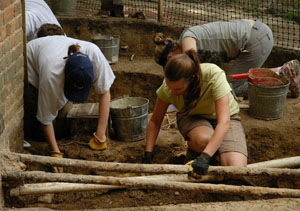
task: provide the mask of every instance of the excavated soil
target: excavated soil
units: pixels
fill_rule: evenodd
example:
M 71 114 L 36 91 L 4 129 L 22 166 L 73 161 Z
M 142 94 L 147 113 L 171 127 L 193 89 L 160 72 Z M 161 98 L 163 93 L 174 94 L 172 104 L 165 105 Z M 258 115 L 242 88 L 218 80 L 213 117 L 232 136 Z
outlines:
M 244 210 L 252 205 L 251 200 L 258 200 L 253 210 L 259 210 L 263 209 L 270 210 L 300 210 L 300 201 L 296 199 L 273 199 L 269 201 L 272 197 L 264 197 L 207 193 L 199 192 L 179 191 L 169 190 L 122 189 L 118 190 L 81 192 L 72 193 L 48 194 L 44 196 L 31 196 L 9 197 L 7 191 L 5 195 L 5 206 L 10 207 L 29 208 L 38 207 L 42 210 L 47 208 L 61 210 L 78 210 L 112 208 L 119 210 L 129 207 L 133 210 L 181 210 L 185 208 L 192 210 L 205 210 L 205 206 L 209 210 Z M 285 105 L 283 117 L 277 120 L 268 121 L 255 119 L 248 115 L 248 109 L 241 110 L 242 122 L 246 133 L 249 156 L 248 161 L 251 163 L 300 155 L 300 123 L 299 119 L 300 107 L 300 100 L 288 98 Z M 104 151 L 92 151 L 87 145 L 96 124 L 95 120 L 86 121 L 83 125 L 79 120 L 72 123 L 73 127 L 82 128 L 80 135 L 74 129 L 72 136 L 58 141 L 59 146 L 65 158 L 99 161 L 130 163 L 140 163 L 142 158 L 145 145 L 145 140 L 130 142 L 119 141 L 112 138 L 108 141 L 108 148 Z M 141 96 L 150 98 L 150 117 L 155 99 L 155 88 L 161 83 L 162 75 L 158 66 L 150 58 L 137 58 L 131 61 L 126 57 L 120 59 L 119 63 L 112 65 L 112 67 L 119 78 L 111 89 L 113 97 L 128 94 L 132 96 Z M 176 128 L 175 119 L 175 113 L 170 112 L 164 121 L 156 144 L 154 163 L 165 164 L 183 164 L 186 151 L 186 144 Z M 284 178 L 278 179 L 261 178 L 248 178 L 254 183 L 260 186 L 294 188 L 300 188 L 299 180 L 288 180 Z M 48 144 L 43 140 L 34 141 L 28 140 L 32 147 L 24 149 L 24 153 L 49 156 Z M 91 171 L 84 169 L 64 168 L 65 172 L 80 174 L 104 175 L 108 173 Z M 26 170 L 36 170 L 51 171 L 50 166 L 28 165 Z M 129 176 L 130 174 L 117 174 L 113 176 Z M 241 183 L 233 183 L 237 185 L 248 185 Z M 194 203 L 201 203 L 199 207 Z M 94 101 L 92 96 L 89 101 Z M 240 201 L 237 203 L 228 201 Z M 132 207 L 144 207 L 138 209 Z M 132 83 L 133 78 L 136 83 Z M 232 184 L 232 180 L 227 183 Z M 4 187 L 4 191 L 9 190 Z
M 271 197 L 265 197 L 207 193 L 169 190 L 124 189 L 105 191 L 75 192 L 67 193 L 10 197 L 8 184 L 2 180 L 5 198 L 5 207 L 10 208 L 22 208 L 26 210 L 87 210 L 91 209 L 134 210 L 263 210 L 300 210 L 300 199 L 275 199 Z M 68 36 L 91 41 L 91 35 L 97 33 L 114 34 L 118 32 L 121 37 L 119 62 L 111 65 L 117 78 L 111 89 L 112 99 L 124 95 L 144 97 L 149 98 L 149 116 L 151 116 L 156 97 L 155 91 L 159 86 L 163 79 L 161 67 L 156 64 L 151 56 L 153 51 L 151 40 L 152 35 L 156 30 L 167 32 L 177 38 L 182 29 L 172 29 L 163 25 L 155 25 L 142 21 L 122 21 L 114 19 L 110 22 L 94 18 L 58 18 Z M 277 120 L 268 121 L 255 119 L 248 115 L 248 110 L 241 110 L 242 123 L 245 130 L 249 155 L 248 162 L 252 163 L 300 155 L 300 100 L 288 98 L 285 105 L 283 117 Z M 112 137 L 107 143 L 109 147 L 104 151 L 92 151 L 87 144 L 96 126 L 96 119 L 86 119 L 70 121 L 72 137 L 58 140 L 58 144 L 65 158 L 98 161 L 129 163 L 140 163 L 142 158 L 145 145 L 145 140 L 130 142 L 119 141 Z M 161 164 L 184 164 L 186 150 L 186 144 L 176 128 L 174 113 L 169 113 L 164 122 L 156 144 L 154 163 Z M 253 183 L 260 186 L 300 189 L 300 181 L 285 178 L 273 179 L 265 177 L 247 178 Z M 43 138 L 39 140 L 27 140 L 32 146 L 24 149 L 23 153 L 48 156 L 50 154 L 48 145 Z M 26 170 L 38 170 L 51 172 L 50 166 L 44 166 L 33 164 L 25 166 L 19 163 L 6 162 L 3 169 L 11 169 L 26 168 Z M 122 176 L 133 176 L 130 174 L 125 174 L 98 172 L 77 168 L 64 168 L 65 172 L 80 174 Z M 284 53 L 276 57 L 269 58 L 265 65 L 271 67 L 280 65 L 286 61 L 299 56 L 298 54 L 293 55 Z M 97 96 L 92 92 L 87 102 L 97 102 Z M 227 181 L 227 184 L 240 185 L 250 185 L 234 181 Z

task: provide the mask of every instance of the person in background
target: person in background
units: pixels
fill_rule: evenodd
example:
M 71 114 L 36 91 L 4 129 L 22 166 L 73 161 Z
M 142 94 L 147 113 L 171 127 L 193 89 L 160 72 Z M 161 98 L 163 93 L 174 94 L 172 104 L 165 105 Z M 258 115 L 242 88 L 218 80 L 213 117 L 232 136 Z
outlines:
M 220 66 L 233 60 L 234 62 L 230 70 L 226 71 L 227 79 L 232 85 L 232 87 L 236 95 L 242 97 L 247 97 L 248 93 L 248 84 L 247 80 L 232 80 L 229 75 L 236 74 L 247 73 L 252 68 L 260 68 L 264 63 L 270 54 L 273 47 L 273 35 L 271 29 L 265 24 L 257 20 L 242 19 L 227 22 L 221 21 L 198 25 L 185 29 L 177 42 L 161 33 L 157 33 L 153 38 L 156 44 L 155 53 L 155 59 L 157 63 L 163 66 L 166 63 L 167 57 L 176 52 L 184 52 L 190 49 L 197 51 L 199 59 L 202 62 L 214 63 Z M 281 67 L 271 69 L 276 72 L 276 73 L 285 76 L 290 82 L 291 97 L 295 98 L 299 96 L 300 66 L 298 60 L 290 60 Z
M 37 38 L 37 32 L 41 25 L 45 24 L 46 23 L 53 24 L 57 25 L 61 27 L 60 23 L 58 21 L 53 13 L 47 4 L 44 0 L 25 0 L 25 14 L 26 28 L 26 32 L 27 42 L 28 42 L 33 39 Z
M 109 64 L 100 50 L 94 43 L 71 38 L 64 36 L 62 30 L 59 26 L 52 24 L 44 24 L 38 31 L 38 39 L 31 40 L 27 45 L 27 53 L 28 79 L 31 89 L 35 90 L 37 100 L 36 117 L 42 128 L 51 150 L 51 156 L 56 157 L 64 157 L 57 144 L 53 123 L 61 110 L 66 106 L 69 101 L 79 103 L 85 102 L 93 86 L 95 93 L 99 95 L 99 112 L 97 128 L 89 143 L 90 147 L 95 150 L 102 150 L 106 149 L 106 139 L 105 132 L 108 120 L 111 96 L 110 93 L 110 88 L 114 81 L 115 77 Z M 25 125 L 32 126 L 35 118 L 27 118 Z M 26 132 L 29 136 L 38 131 L 34 128 Z M 61 172 L 64 170 L 55 167 L 54 172 Z M 65 130 L 66 128 L 60 128 Z M 61 126 L 66 127 L 66 125 Z
M 219 156 L 221 166 L 238 166 L 245 167 L 247 164 L 247 150 L 245 134 L 241 123 L 241 119 L 239 115 L 239 107 L 232 94 L 230 86 L 226 79 L 224 71 L 214 64 L 206 63 L 200 63 L 195 50 L 191 49 L 183 53 L 175 53 L 168 57 L 164 70 L 164 79 L 163 83 L 157 91 L 157 98 L 154 110 L 147 129 L 146 142 L 146 147 L 142 163 L 152 163 L 154 146 L 165 114 L 169 105 L 172 104 L 178 109 L 177 118 L 177 124 L 180 132 L 187 142 L 189 151 L 193 152 L 196 158 L 192 163 L 193 170 L 192 175 L 203 175 L 207 173 L 213 155 Z

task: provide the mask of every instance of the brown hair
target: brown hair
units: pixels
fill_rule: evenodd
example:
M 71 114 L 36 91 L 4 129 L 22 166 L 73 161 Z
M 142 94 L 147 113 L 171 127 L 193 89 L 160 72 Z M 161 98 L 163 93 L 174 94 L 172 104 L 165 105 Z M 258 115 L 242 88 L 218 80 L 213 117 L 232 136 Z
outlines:
M 162 33 L 159 32 L 154 34 L 152 40 L 155 45 L 156 45 L 154 53 L 155 60 L 159 65 L 159 59 L 161 58 L 162 54 L 168 43 L 169 42 L 173 43 L 172 44 L 172 47 L 170 51 L 170 52 L 182 47 L 176 42 L 176 41 L 169 37 L 167 37 Z
M 50 24 L 46 23 L 48 24 L 44 24 L 40 26 L 37 32 L 37 36 L 38 38 L 43 37 L 55 35 L 63 35 L 65 34 L 62 28 L 59 26 L 55 24 Z
M 70 45 L 68 49 L 68 56 L 69 56 L 75 53 L 80 53 L 80 45 L 76 44 L 72 44 L 74 45 Z
M 177 81 L 183 79 L 190 83 L 184 95 L 184 108 L 177 114 L 181 115 L 185 115 L 189 113 L 196 105 L 200 96 L 201 91 L 202 77 L 202 72 L 200 66 L 200 62 L 196 53 L 195 50 L 191 49 L 182 54 L 178 54 L 171 57 L 167 63 L 164 70 L 164 74 L 167 79 L 171 81 Z
M 80 50 L 80 45 L 76 44 L 72 44 L 74 45 L 70 45 L 68 48 L 68 54 L 66 57 L 62 57 L 65 59 L 69 59 L 68 58 L 75 53 L 81 53 Z

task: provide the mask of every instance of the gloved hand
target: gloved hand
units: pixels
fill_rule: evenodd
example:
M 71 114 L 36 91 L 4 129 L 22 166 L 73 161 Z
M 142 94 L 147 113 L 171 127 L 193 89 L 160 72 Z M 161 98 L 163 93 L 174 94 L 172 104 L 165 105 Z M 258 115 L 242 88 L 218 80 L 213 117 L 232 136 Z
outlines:
M 142 159 L 142 163 L 145 164 L 152 164 L 153 156 L 153 152 L 145 151 L 144 156 Z
M 106 136 L 104 140 L 101 140 L 97 137 L 95 133 L 93 133 L 93 137 L 90 139 L 89 144 L 90 148 L 94 150 L 105 150 L 107 147 L 106 140 Z
M 201 176 L 207 174 L 207 172 L 209 167 L 209 163 L 211 159 L 211 158 L 207 153 L 203 152 L 202 152 L 200 156 L 198 158 L 191 162 L 191 166 L 188 172 L 188 176 L 195 178 L 201 178 Z
M 54 173 L 63 173 L 63 167 L 52 166 L 52 169 Z M 59 152 L 51 152 L 51 157 L 62 158 L 63 158 L 63 153 Z

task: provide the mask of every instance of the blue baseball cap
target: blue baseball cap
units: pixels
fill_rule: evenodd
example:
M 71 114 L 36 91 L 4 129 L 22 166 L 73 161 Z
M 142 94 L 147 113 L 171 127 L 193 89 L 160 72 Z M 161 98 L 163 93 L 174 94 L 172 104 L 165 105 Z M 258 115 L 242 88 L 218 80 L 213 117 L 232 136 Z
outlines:
M 74 53 L 74 54 L 68 57 L 65 67 L 65 76 L 64 89 L 64 93 L 67 99 L 73 102 L 82 103 L 87 99 L 92 86 L 94 76 L 93 67 L 93 66 L 88 56 L 84 54 L 80 53 Z

